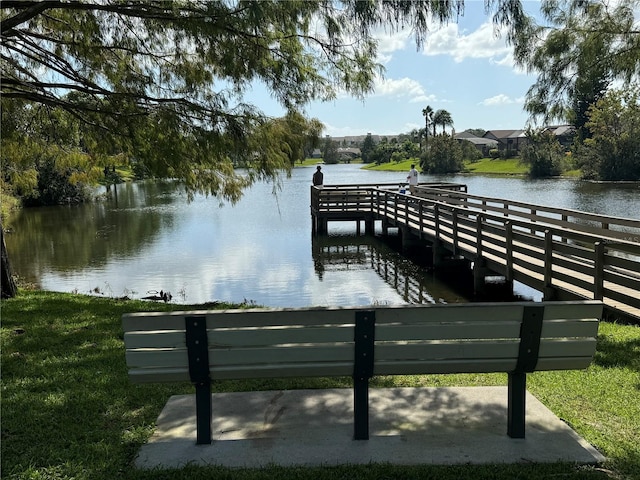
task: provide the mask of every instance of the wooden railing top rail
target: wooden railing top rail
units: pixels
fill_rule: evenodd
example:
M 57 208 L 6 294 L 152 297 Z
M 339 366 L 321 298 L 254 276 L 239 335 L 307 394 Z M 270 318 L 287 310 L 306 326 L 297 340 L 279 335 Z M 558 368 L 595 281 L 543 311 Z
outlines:
M 325 190 L 349 190 L 356 189 L 360 190 L 373 189 L 382 189 L 386 190 L 393 189 L 397 189 L 399 185 L 406 185 L 406 182 L 383 183 L 349 184 L 339 184 L 325 185 L 321 188 L 316 187 L 312 187 L 312 189 L 321 192 Z M 418 185 L 425 188 L 442 189 L 446 189 L 456 191 L 460 191 L 467 192 L 467 186 L 463 184 L 444 182 L 429 182 L 427 183 L 421 183 Z
M 546 222 L 558 225 L 565 225 L 569 223 L 578 225 L 577 229 L 582 230 L 588 227 L 588 222 L 598 225 L 598 229 L 616 232 L 615 237 L 624 240 L 640 244 L 640 220 L 598 214 L 563 208 L 552 207 L 510 200 L 476 195 L 456 191 L 454 194 L 447 194 L 446 202 L 462 206 L 469 209 L 485 211 L 490 210 L 496 211 L 509 216 L 521 216 L 537 222 Z M 434 199 L 442 196 L 442 192 L 428 187 L 419 187 L 417 191 Z

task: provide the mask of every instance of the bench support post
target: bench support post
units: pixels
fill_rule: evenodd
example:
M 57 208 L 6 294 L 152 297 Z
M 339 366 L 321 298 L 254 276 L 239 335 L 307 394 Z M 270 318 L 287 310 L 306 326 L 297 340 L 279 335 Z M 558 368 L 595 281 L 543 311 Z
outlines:
M 526 401 L 526 373 L 508 373 L 508 416 L 507 433 L 510 438 L 525 438 L 525 423 Z
M 353 380 L 354 380 L 354 440 L 369 440 L 368 395 L 368 382 L 373 374 L 375 329 L 375 311 L 359 311 L 355 313 L 355 326 L 354 330 L 355 352 Z
M 197 444 L 210 444 L 212 440 L 211 433 L 212 406 L 211 399 L 211 383 L 209 371 L 208 346 L 206 323 L 206 317 L 189 316 L 185 318 L 187 352 L 188 354 L 190 378 L 196 389 L 196 404 Z
M 507 433 L 512 438 L 525 438 L 526 389 L 526 374 L 535 370 L 538 360 L 544 313 L 544 305 L 531 305 L 524 307 L 520 333 L 520 341 L 518 358 L 515 370 L 508 374 L 508 418 Z

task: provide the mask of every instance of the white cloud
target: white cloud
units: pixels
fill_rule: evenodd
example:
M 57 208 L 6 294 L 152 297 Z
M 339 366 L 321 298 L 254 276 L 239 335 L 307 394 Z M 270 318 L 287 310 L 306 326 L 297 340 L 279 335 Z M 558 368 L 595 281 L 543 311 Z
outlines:
M 381 54 L 390 54 L 396 51 L 404 50 L 411 39 L 410 40 L 410 35 L 403 31 L 392 33 L 381 32 L 375 35 L 374 36 L 378 42 L 378 52 Z
M 325 129 L 323 134 L 328 135 L 333 137 L 350 136 L 362 135 L 363 130 L 362 126 L 346 126 L 340 127 L 328 122 L 324 122 Z M 364 130 L 366 130 L 367 126 Z
M 468 34 L 460 32 L 458 24 L 450 24 L 432 33 L 428 38 L 422 53 L 427 56 L 446 55 L 453 57 L 454 61 L 459 63 L 469 58 L 479 58 L 490 59 L 495 64 L 513 66 L 512 49 L 506 45 L 504 38 L 495 35 L 494 26 L 489 22 L 485 22 L 476 30 Z
M 436 95 L 431 94 L 429 95 L 422 95 L 414 97 L 409 100 L 409 103 L 426 103 L 439 101 L 441 102 L 445 102 L 447 101 L 437 99 Z
M 514 104 L 524 104 L 524 97 L 520 97 L 515 99 L 513 99 L 507 95 L 503 94 L 498 95 L 485 99 L 479 103 L 479 105 L 488 106 L 494 106 Z
M 408 97 L 424 96 L 425 92 L 422 86 L 418 81 L 406 77 L 398 79 L 378 79 L 375 84 L 375 96 L 398 97 L 403 97 L 410 96 Z
M 373 97 L 381 97 L 401 99 L 408 99 L 408 103 L 426 103 L 431 102 L 444 101 L 436 97 L 436 95 L 427 93 L 421 83 L 413 79 L 406 77 L 396 79 L 388 79 L 378 78 L 375 83 Z

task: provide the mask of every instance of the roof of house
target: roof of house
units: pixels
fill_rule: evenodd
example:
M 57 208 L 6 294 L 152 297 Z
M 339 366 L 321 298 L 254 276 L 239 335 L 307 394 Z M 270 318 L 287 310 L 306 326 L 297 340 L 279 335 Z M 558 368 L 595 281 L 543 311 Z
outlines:
M 498 144 L 498 141 L 493 139 L 480 137 L 459 137 L 460 141 L 461 140 L 469 141 L 475 145 L 481 145 L 494 146 Z
M 484 137 L 494 137 L 498 139 L 503 139 L 523 137 L 525 136 L 524 130 L 518 129 L 520 130 L 490 130 L 485 133 Z
M 341 147 L 337 148 L 337 150 L 338 153 L 347 153 L 359 155 L 361 154 L 361 149 L 359 148 L 350 148 Z
M 461 139 L 478 138 L 482 138 L 470 132 L 464 131 L 462 132 L 456 133 L 454 137 L 457 139 Z
M 577 129 L 572 125 L 557 125 L 555 126 L 549 126 L 545 128 L 545 131 L 551 131 L 554 135 L 558 136 L 569 135 L 573 135 Z

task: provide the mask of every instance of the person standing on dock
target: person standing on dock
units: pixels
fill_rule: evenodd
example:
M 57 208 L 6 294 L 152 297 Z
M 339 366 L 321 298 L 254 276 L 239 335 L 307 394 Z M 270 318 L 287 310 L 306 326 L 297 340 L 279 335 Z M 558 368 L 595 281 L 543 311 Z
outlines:
M 418 172 L 415 168 L 415 164 L 412 164 L 410 169 L 409 174 L 407 177 L 407 180 L 409 184 L 409 188 L 410 194 L 414 195 L 415 193 L 415 189 L 418 183 Z
M 321 171 L 321 166 L 318 165 L 316 171 L 313 175 L 312 181 L 314 186 L 319 187 L 317 188 L 322 188 L 323 184 L 323 174 Z

